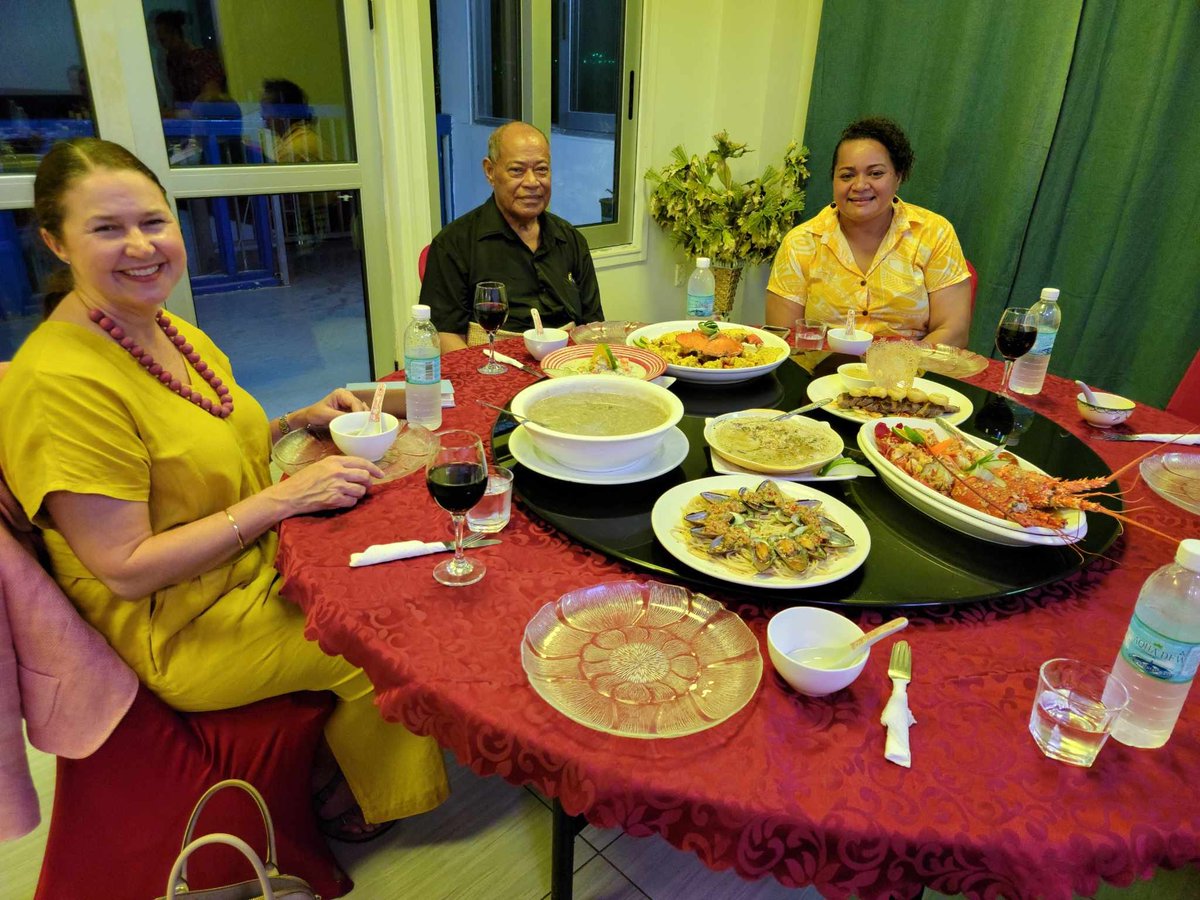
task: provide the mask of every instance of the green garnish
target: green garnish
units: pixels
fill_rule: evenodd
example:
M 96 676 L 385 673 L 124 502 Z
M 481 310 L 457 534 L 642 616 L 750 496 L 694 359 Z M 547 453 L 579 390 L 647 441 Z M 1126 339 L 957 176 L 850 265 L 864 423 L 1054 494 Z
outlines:
M 824 476 L 831 474 L 837 468 L 845 466 L 850 466 L 855 470 L 855 474 L 869 476 L 874 474 L 870 469 L 858 463 L 853 459 L 843 456 L 835 459 L 826 464 L 819 469 L 817 475 Z
M 696 329 L 710 338 L 718 334 L 720 330 L 719 326 L 715 321 L 707 320 L 699 323 L 696 327 Z
M 618 363 L 608 344 L 601 343 L 598 347 L 602 348 L 612 371 L 618 371 Z
M 924 436 L 917 430 L 905 425 L 896 425 L 893 430 L 904 439 L 919 446 L 924 446 L 926 443 Z

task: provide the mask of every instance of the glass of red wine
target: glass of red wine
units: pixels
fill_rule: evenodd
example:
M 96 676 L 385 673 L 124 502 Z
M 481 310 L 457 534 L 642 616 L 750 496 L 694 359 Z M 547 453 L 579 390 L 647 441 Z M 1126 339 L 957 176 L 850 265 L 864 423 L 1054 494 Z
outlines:
M 1028 308 L 1011 307 L 1004 310 L 998 325 L 996 335 L 996 347 L 1005 360 L 1000 392 L 1001 396 L 1009 396 L 1008 385 L 1013 363 L 1017 359 L 1025 355 L 1034 345 L 1037 335 L 1037 330 L 1035 321 Z
M 461 586 L 475 583 L 482 578 L 486 570 L 484 564 L 466 559 L 462 546 L 465 514 L 482 499 L 488 484 L 487 461 L 480 437 L 475 433 L 463 430 L 449 430 L 435 434 L 438 442 L 426 463 L 426 485 L 437 504 L 450 513 L 455 528 L 455 554 L 453 558 L 442 562 L 433 569 L 433 576 L 438 582 L 450 586 Z
M 489 345 L 489 362 L 478 369 L 479 373 L 487 375 L 498 375 L 507 371 L 507 367 L 494 359 L 495 334 L 506 321 L 509 309 L 505 286 L 502 282 L 486 281 L 476 284 L 474 298 L 474 312 L 477 323 L 488 333 Z

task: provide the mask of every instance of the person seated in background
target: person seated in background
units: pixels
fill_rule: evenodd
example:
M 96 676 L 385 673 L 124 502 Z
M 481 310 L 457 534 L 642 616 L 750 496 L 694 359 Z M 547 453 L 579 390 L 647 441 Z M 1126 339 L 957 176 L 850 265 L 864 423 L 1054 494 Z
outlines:
M 306 94 L 298 85 L 288 79 L 265 79 L 260 100 L 260 110 L 264 125 L 274 136 L 273 161 L 280 163 L 307 163 L 328 161 L 321 138 L 313 126 L 314 115 Z
M 305 614 L 280 596 L 274 525 L 291 516 L 355 506 L 381 471 L 369 461 L 341 456 L 328 457 L 273 485 L 268 457 L 273 442 L 292 430 L 326 424 L 341 412 L 366 407 L 345 389 L 269 423 L 261 406 L 235 383 L 228 360 L 198 327 L 163 315 L 163 303 L 188 268 L 182 236 L 162 185 L 151 170 L 122 146 L 93 137 L 58 143 L 40 163 L 34 186 L 35 211 L 44 243 L 70 268 L 71 289 L 53 298 L 49 315 L 18 350 L 0 383 L 0 470 L 26 515 L 43 530 L 52 575 L 67 596 L 152 691 L 177 710 L 198 711 L 231 708 L 292 691 L 331 690 L 340 699 L 324 730 L 328 747 L 314 772 L 315 802 L 327 835 L 358 842 L 383 832 L 383 823 L 432 809 L 449 793 L 437 743 L 381 719 L 366 674 L 340 657 L 328 656 L 304 636 Z
M 500 126 L 490 135 L 483 170 L 494 192 L 491 198 L 446 226 L 431 243 L 419 301 L 431 307 L 431 318 L 440 333 L 443 353 L 467 346 L 467 332 L 472 319 L 474 286 L 483 280 L 504 282 L 510 308 L 506 328 L 520 332 L 533 326 L 530 310 L 537 308 L 545 325 L 559 327 L 604 319 L 596 273 L 585 238 L 569 222 L 547 211 L 551 194 L 550 145 L 545 135 L 537 128 L 519 121 Z
M 962 347 L 967 343 L 971 314 L 970 275 L 954 228 L 943 216 L 901 200 L 896 191 L 911 172 L 914 155 L 906 135 L 896 123 L 882 118 L 867 118 L 846 126 L 834 151 L 832 169 L 834 202 L 814 217 L 789 231 L 776 254 L 767 287 L 766 323 L 790 328 L 798 318 L 826 322 L 832 327 L 843 324 L 850 309 L 856 313 L 858 327 L 881 336 L 896 336 Z

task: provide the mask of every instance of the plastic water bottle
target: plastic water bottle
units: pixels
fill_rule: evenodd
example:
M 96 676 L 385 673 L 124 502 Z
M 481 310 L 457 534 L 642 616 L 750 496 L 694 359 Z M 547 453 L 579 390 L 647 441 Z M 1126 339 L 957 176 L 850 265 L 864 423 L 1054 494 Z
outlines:
M 1165 744 L 1171 735 L 1200 663 L 1200 540 L 1188 539 L 1180 543 L 1174 563 L 1161 567 L 1148 578 L 1140 592 L 1133 616 L 1112 670 L 1128 689 L 1130 697 L 1128 708 L 1116 719 L 1111 738 L 1129 746 L 1155 749 Z
M 430 320 L 430 307 L 419 304 L 412 307 L 410 321 L 404 333 L 405 381 L 406 385 L 406 418 L 410 424 L 423 426 L 434 431 L 442 424 L 440 342 L 437 330 Z
M 1061 324 L 1061 311 L 1057 302 L 1060 293 L 1057 288 L 1042 288 L 1039 301 L 1030 309 L 1038 332 L 1033 348 L 1014 362 L 1009 385 L 1014 392 L 1027 395 L 1037 395 L 1042 389 L 1054 343 Z
M 715 300 L 715 280 L 710 267 L 710 258 L 698 257 L 696 261 L 696 267 L 690 277 L 687 288 L 687 314 L 688 318 L 711 319 L 713 315 Z

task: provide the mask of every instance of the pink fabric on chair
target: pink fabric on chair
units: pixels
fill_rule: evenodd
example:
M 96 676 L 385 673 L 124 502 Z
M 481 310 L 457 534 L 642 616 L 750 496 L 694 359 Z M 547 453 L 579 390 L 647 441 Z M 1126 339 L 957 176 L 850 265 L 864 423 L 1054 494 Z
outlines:
M 28 768 L 21 722 L 24 717 L 30 743 L 43 751 L 71 758 L 86 757 L 104 743 L 130 706 L 138 688 L 138 679 L 100 634 L 87 625 L 37 561 L 5 527 L 0 527 L 0 841 L 17 837 L 35 828 L 39 820 L 38 803 Z
M 1166 407 L 1167 411 L 1185 418 L 1194 423 L 1200 424 L 1200 351 L 1198 351 L 1177 387 Z

